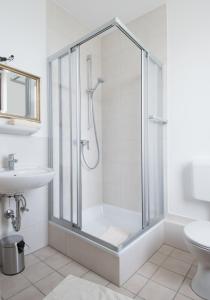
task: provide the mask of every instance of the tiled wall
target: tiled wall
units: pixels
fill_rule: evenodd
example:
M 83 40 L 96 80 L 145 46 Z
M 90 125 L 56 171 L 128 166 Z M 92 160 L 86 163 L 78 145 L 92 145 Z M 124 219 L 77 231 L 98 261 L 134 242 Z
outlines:
M 130 42 L 122 33 L 116 31 L 106 35 L 102 39 L 102 73 L 105 80 L 102 90 L 102 108 L 103 168 L 103 201 L 111 204 L 133 210 L 141 210 L 141 159 L 140 155 L 141 147 L 140 142 L 141 138 L 140 131 L 141 115 L 140 106 L 141 88 L 140 84 L 141 74 L 140 50 Z M 141 43 L 164 63 L 166 58 L 166 18 L 165 7 L 163 6 L 133 21 L 126 26 L 134 33 Z
M 141 95 L 141 52 L 126 36 L 117 29 L 113 32 L 108 34 L 102 38 L 102 73 L 105 80 L 102 90 L 102 110 L 103 164 L 103 196 L 104 202 L 124 208 L 139 211 L 141 207 L 141 167 L 140 163 L 141 147 L 141 109 L 139 100 Z
M 90 166 L 94 165 L 97 159 L 97 153 L 96 142 L 94 132 L 93 120 L 90 117 L 90 128 L 88 131 L 88 107 L 87 84 L 87 56 L 91 54 L 92 60 L 92 87 L 96 84 L 98 77 L 101 77 L 101 42 L 99 38 L 95 38 L 84 44 L 80 47 L 80 51 L 81 91 L 81 139 L 85 139 L 89 140 L 89 152 L 85 146 L 84 149 L 84 155 L 86 160 Z M 102 112 L 101 85 L 99 85 L 93 96 L 93 102 L 95 117 L 96 126 L 98 141 L 99 141 L 100 161 L 99 165 L 93 170 L 88 170 L 84 163 L 82 158 L 82 189 L 83 209 L 96 205 L 101 203 L 103 199 L 102 194 L 103 187 L 102 174 L 102 161 L 101 157 L 102 143 Z

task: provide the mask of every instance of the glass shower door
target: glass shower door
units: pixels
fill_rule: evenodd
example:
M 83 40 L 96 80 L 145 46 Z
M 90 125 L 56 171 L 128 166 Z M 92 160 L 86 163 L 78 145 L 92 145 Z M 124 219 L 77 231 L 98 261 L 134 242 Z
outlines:
M 113 250 L 118 251 L 148 228 L 161 219 L 163 212 L 163 127 L 165 123 L 163 117 L 162 76 L 162 67 L 150 57 L 147 51 L 142 47 L 131 33 L 117 20 L 112 22 L 64 49 L 50 59 L 49 64 L 49 102 L 51 121 L 49 137 L 50 148 L 49 163 L 56 173 L 54 180 L 50 185 L 49 201 L 50 205 L 50 219 L 59 224 Z
M 141 164 L 141 57 L 142 51 L 122 32 L 117 27 L 87 41 L 80 46 L 79 64 L 80 70 L 80 85 L 81 153 L 81 193 L 82 215 L 82 231 L 96 238 L 105 243 L 113 246 L 115 250 L 125 244 L 142 231 L 142 199 Z
M 71 181 L 71 154 L 70 124 L 71 120 L 69 117 L 70 113 L 69 96 L 69 74 L 68 70 L 69 58 L 68 54 L 67 54 L 54 60 L 51 64 L 49 70 L 49 82 L 51 86 L 51 123 L 52 125 L 50 129 L 49 140 L 53 149 L 53 153 L 50 153 L 49 158 L 49 163 L 55 172 L 54 180 L 50 185 L 50 197 L 53 201 L 53 205 L 50 206 L 53 220 L 61 220 L 62 223 L 69 223 L 71 220 L 71 206 L 69 201 L 71 193 L 71 185 L 69 184 Z
M 164 178 L 163 161 L 164 147 L 163 149 L 164 141 L 164 125 L 168 122 L 164 120 L 163 101 L 163 93 L 162 72 L 162 68 L 149 57 L 148 60 L 148 108 L 147 106 L 148 114 L 148 122 L 147 133 L 148 139 L 147 144 L 148 152 L 147 156 L 148 168 L 148 216 L 150 225 L 158 221 L 163 216 L 164 212 Z
M 51 86 L 50 95 L 50 109 L 51 125 L 49 135 L 49 143 L 53 150 L 53 151 L 49 156 L 49 165 L 54 169 L 55 173 L 54 179 L 49 188 L 50 208 L 51 220 L 68 228 L 76 227 L 81 229 L 80 189 L 80 164 L 79 154 L 80 150 L 80 143 L 78 115 L 80 111 L 79 104 L 79 87 L 77 59 L 79 52 L 78 46 L 71 49 L 72 50 L 60 56 L 52 61 L 49 66 L 49 85 Z

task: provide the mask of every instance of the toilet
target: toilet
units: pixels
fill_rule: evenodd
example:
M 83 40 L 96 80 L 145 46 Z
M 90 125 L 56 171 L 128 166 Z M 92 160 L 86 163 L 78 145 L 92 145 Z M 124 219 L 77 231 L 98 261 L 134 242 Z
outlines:
M 192 281 L 191 286 L 194 292 L 199 296 L 205 299 L 210 300 L 210 222 L 206 221 L 195 221 L 188 224 L 184 227 L 184 234 L 186 243 L 189 250 L 194 256 L 196 258 L 198 265 L 197 271 Z M 192 162 L 191 168 L 192 176 L 192 197 L 194 200 L 210 202 L 210 159 L 197 159 Z
M 206 221 L 195 221 L 185 226 L 184 231 L 185 239 L 189 250 L 194 256 L 198 262 L 198 266 L 197 271 L 192 281 L 191 286 L 195 293 L 201 297 L 210 300 L 210 222 Z

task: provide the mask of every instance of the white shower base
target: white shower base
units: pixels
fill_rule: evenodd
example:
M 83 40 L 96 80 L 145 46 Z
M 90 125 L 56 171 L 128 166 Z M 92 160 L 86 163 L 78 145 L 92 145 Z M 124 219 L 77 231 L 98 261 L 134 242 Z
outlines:
M 164 225 L 163 220 L 142 234 L 118 252 L 111 250 L 92 240 L 78 233 L 65 228 L 50 221 L 49 224 L 49 245 L 68 256 L 87 268 L 92 270 L 108 280 L 118 285 L 122 285 L 130 277 L 135 273 L 164 242 Z M 110 238 L 110 226 L 115 228 L 115 237 L 119 236 L 119 230 L 124 232 L 125 224 L 121 222 L 127 222 L 128 218 L 126 219 L 123 214 L 120 217 L 113 214 L 115 208 L 111 207 L 101 207 L 102 210 L 97 217 L 89 209 L 83 212 L 84 216 L 86 219 L 86 229 L 91 234 L 97 235 L 101 238 L 108 230 L 108 235 Z M 126 229 L 129 228 L 135 230 L 135 226 L 130 228 L 128 223 Z M 111 231 L 111 236 L 113 236 L 113 228 Z M 116 225 L 117 226 L 117 236 L 116 234 Z M 93 219 L 90 218 L 92 214 Z M 136 222 L 132 222 L 133 225 Z M 137 228 L 139 231 L 139 226 Z
M 125 241 L 137 233 L 141 231 L 142 225 L 142 213 L 136 212 L 111 205 L 107 204 L 101 204 L 83 210 L 82 217 L 82 231 L 83 231 L 95 237 L 103 240 L 115 246 L 118 246 Z

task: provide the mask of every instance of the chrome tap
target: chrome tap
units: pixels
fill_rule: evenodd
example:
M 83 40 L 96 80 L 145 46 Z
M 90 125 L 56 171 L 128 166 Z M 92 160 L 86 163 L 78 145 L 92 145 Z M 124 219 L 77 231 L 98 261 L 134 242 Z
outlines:
M 9 154 L 8 157 L 8 169 L 10 170 L 14 170 L 15 163 L 19 162 L 18 161 L 18 159 L 15 159 L 15 154 Z

